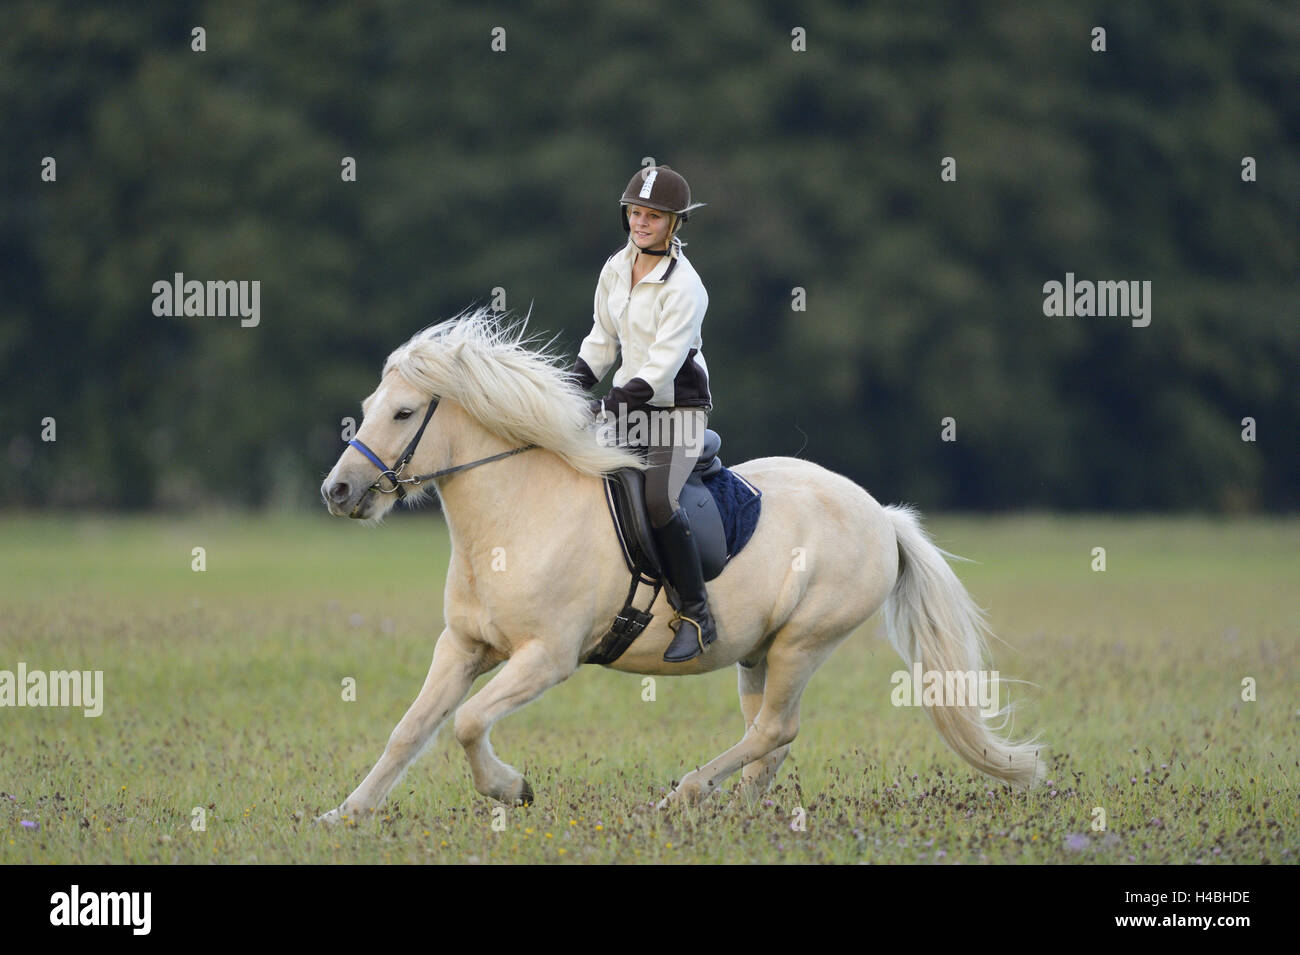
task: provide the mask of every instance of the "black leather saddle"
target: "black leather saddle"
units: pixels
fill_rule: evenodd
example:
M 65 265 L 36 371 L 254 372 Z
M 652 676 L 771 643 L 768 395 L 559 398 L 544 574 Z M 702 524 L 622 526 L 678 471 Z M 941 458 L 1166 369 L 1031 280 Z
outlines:
M 635 468 L 624 468 L 605 476 L 606 498 L 629 571 L 644 576 L 650 583 L 662 577 L 661 564 L 645 503 L 645 473 Z M 705 579 L 712 580 L 720 574 L 728 559 L 725 530 L 713 496 L 704 486 L 703 480 L 719 472 L 724 467 L 718 455 L 721 443 L 720 435 L 711 430 L 706 430 L 701 453 L 679 496 L 679 504 L 686 515 L 700 555 Z
M 654 618 L 649 612 L 665 583 L 650 521 L 645 505 L 644 472 L 635 468 L 624 468 L 606 475 L 604 481 L 607 503 L 632 579 L 624 606 L 597 647 L 582 662 L 601 665 L 614 662 Z M 701 453 L 679 496 L 679 505 L 686 514 L 699 552 L 705 580 L 712 580 L 721 573 L 729 559 L 724 526 L 713 497 L 702 481 L 723 469 L 719 454 L 721 438 L 715 431 L 706 430 Z M 645 611 L 633 606 L 639 584 L 653 586 L 654 592 Z M 669 589 L 671 604 L 676 597 Z

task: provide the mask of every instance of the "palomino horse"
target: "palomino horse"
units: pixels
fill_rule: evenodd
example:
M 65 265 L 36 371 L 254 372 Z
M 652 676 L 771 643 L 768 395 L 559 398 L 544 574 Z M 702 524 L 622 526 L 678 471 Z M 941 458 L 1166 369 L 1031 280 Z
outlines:
M 423 688 L 392 733 L 380 760 L 341 806 L 321 817 L 324 822 L 376 809 L 447 718 L 452 716 L 478 792 L 508 804 L 529 803 L 534 793 L 521 773 L 495 756 L 488 735 L 496 722 L 571 676 L 600 640 L 625 598 L 629 575 L 607 513 L 600 474 L 620 467 L 644 465 L 632 452 L 597 441 L 587 399 L 559 355 L 531 349 L 520 325 L 507 328 L 483 310 L 458 317 L 417 335 L 387 358 L 379 386 L 363 403 L 364 423 L 321 487 L 331 515 L 380 519 L 408 489 L 437 488 L 451 535 L 452 553 L 445 591 L 445 620 Z M 908 507 L 881 506 L 857 484 L 806 460 L 770 456 L 734 468 L 763 492 L 762 515 L 750 543 L 707 588 L 719 635 L 705 653 L 685 663 L 664 663 L 671 612 L 662 593 L 653 607 L 654 621 L 611 667 L 644 675 L 696 674 L 736 665 L 746 731 L 738 743 L 683 778 L 662 804 L 704 797 L 741 769 L 743 794 L 759 794 L 771 784 L 798 731 L 800 698 L 807 682 L 838 644 L 882 607 L 890 641 L 906 663 L 942 673 L 975 673 L 987 654 L 984 617 Z M 977 770 L 1014 785 L 1031 786 L 1044 772 L 1036 746 L 997 736 L 973 700 L 966 705 L 926 706 L 944 742 Z M 473 680 L 503 663 L 499 672 L 466 702 Z M 507 569 L 493 568 L 504 547 Z

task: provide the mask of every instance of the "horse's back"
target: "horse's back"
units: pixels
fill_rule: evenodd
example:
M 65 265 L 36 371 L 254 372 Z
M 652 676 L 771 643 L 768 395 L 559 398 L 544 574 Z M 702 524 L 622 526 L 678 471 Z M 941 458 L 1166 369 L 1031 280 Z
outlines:
M 765 521 L 781 540 L 781 547 L 808 547 L 819 541 L 819 551 L 833 551 L 837 560 L 866 560 L 888 566 L 893 559 L 880 561 L 882 545 L 891 558 L 896 546 L 892 521 L 881 505 L 862 487 L 847 477 L 808 460 L 789 457 L 765 457 L 746 461 L 731 468 L 763 492 L 763 511 L 756 533 L 762 533 Z
M 814 462 L 799 458 L 774 456 L 753 459 L 728 467 L 762 490 L 765 496 L 770 492 L 779 495 L 810 493 L 819 496 L 826 504 L 846 506 L 856 510 L 868 504 L 880 508 L 879 503 L 865 489 L 849 478 Z

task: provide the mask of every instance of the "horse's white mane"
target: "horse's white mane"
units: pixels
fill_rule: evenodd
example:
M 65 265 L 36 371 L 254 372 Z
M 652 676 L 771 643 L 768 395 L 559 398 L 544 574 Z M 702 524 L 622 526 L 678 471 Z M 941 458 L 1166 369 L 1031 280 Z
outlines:
M 408 383 L 425 393 L 453 400 L 484 428 L 515 444 L 534 444 L 552 451 L 580 472 L 596 475 L 627 466 L 644 467 L 640 457 L 624 449 L 602 445 L 596 438 L 586 394 L 568 372 L 566 356 L 550 349 L 554 339 L 532 350 L 539 337 L 524 338 L 528 318 L 510 324 L 486 307 L 469 311 L 418 333 L 388 356 L 382 374 L 395 368 Z

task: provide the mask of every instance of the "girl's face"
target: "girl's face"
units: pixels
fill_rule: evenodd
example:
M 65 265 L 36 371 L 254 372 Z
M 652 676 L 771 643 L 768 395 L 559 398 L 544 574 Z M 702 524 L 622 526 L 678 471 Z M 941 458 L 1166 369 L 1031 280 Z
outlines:
M 628 220 L 633 240 L 638 247 L 645 250 L 657 250 L 666 248 L 669 236 L 670 220 L 669 214 L 640 205 L 629 205 L 628 210 Z

